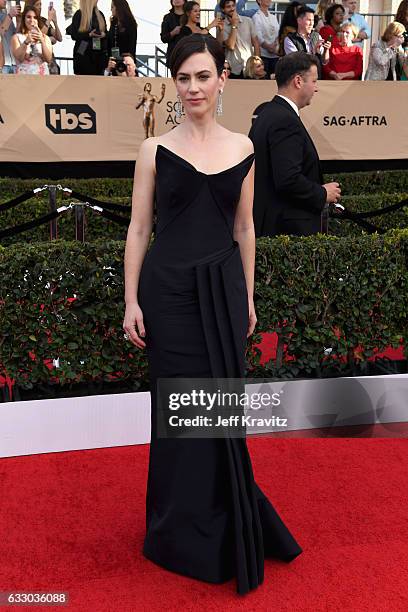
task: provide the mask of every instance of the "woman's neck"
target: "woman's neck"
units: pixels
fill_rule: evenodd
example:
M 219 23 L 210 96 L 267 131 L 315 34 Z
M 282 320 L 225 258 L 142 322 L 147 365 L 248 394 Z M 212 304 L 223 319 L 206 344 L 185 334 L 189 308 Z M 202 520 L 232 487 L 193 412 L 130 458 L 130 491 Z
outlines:
M 215 117 L 207 114 L 198 118 L 196 117 L 193 119 L 187 116 L 181 126 L 185 138 L 196 143 L 202 143 L 214 137 L 218 127 Z
M 260 6 L 260 10 L 266 15 L 264 16 L 268 16 L 269 11 L 267 7 L 264 7 Z
M 183 15 L 184 12 L 183 7 L 177 7 L 173 9 L 174 13 L 178 15 Z

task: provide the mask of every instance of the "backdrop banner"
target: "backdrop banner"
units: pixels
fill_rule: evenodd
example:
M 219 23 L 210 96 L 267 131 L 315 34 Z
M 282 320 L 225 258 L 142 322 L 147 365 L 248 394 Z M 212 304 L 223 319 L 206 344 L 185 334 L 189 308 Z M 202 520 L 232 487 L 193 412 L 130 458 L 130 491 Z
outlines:
M 136 159 L 140 144 L 146 136 L 158 136 L 175 127 L 182 119 L 178 119 L 175 112 L 176 94 L 172 79 L 144 78 L 69 76 L 51 76 L 44 78 L 28 75 L 0 75 L 0 161 L 13 162 L 123 161 Z M 330 82 L 320 81 L 311 105 L 301 111 L 302 119 L 315 143 L 322 160 L 382 160 L 407 158 L 408 128 L 406 113 L 408 106 L 408 88 L 403 82 Z M 231 80 L 226 85 L 223 98 L 223 112 L 220 123 L 230 130 L 248 134 L 256 107 L 274 97 L 277 84 L 273 81 L 245 81 Z

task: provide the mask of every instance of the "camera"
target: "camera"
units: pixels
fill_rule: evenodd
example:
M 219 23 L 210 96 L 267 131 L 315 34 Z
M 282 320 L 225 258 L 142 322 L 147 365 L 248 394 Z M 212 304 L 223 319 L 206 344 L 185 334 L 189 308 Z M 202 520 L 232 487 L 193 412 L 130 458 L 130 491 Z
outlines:
M 124 61 L 122 56 L 120 56 L 116 58 L 112 57 L 110 59 L 115 62 L 115 67 L 112 71 L 112 76 L 117 76 L 117 74 L 121 74 L 127 71 L 127 66 L 125 62 Z
M 402 45 L 403 49 L 408 48 L 408 32 L 406 31 L 402 34 L 403 38 L 404 39 Z

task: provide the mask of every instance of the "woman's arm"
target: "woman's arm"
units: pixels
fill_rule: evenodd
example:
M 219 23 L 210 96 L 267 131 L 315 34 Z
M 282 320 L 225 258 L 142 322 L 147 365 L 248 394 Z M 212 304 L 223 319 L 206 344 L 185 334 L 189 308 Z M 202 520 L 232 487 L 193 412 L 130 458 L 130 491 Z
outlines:
M 361 79 L 363 71 L 363 55 L 362 50 L 357 47 L 359 50 L 359 52 L 355 53 L 354 58 L 354 68 L 353 68 L 355 75 L 354 79 Z
M 371 60 L 376 64 L 381 66 L 385 66 L 388 64 L 394 53 L 392 48 L 388 47 L 384 50 L 379 47 L 372 47 L 371 54 Z
M 249 323 L 247 336 L 252 335 L 256 322 L 256 316 L 254 306 L 254 280 L 255 258 L 255 233 L 253 221 L 254 174 L 254 163 L 244 180 L 242 185 L 241 194 L 236 213 L 233 233 L 234 239 L 238 242 L 246 281 L 248 297 L 249 311 Z M 243 157 L 253 152 L 253 144 L 249 141 L 245 146 Z
M 133 23 L 132 25 L 129 29 L 129 35 L 128 33 L 129 39 L 129 52 L 133 54 L 135 60 L 136 62 L 136 56 L 137 36 L 137 26 L 133 26 Z
M 77 10 L 73 17 L 69 32 L 73 40 L 78 41 L 83 40 L 90 41 L 89 31 L 85 32 L 80 32 L 79 29 L 81 18 L 81 10 Z
M 10 45 L 12 54 L 17 61 L 17 62 L 22 63 L 24 60 L 27 53 L 27 48 L 29 43 L 33 42 L 29 33 L 26 35 L 26 40 L 28 44 L 20 43 L 18 37 L 15 33 L 11 38 Z
M 50 38 L 46 35 L 42 34 L 41 42 L 42 50 L 42 56 L 44 61 L 48 63 L 50 63 L 52 59 L 52 44 Z
M 132 212 L 131 219 L 127 234 L 124 262 L 125 286 L 125 298 L 126 308 L 123 328 L 128 334 L 132 343 L 143 349 L 146 345 L 140 337 L 145 335 L 143 320 L 143 314 L 138 304 L 138 286 L 141 267 L 150 241 L 153 224 L 153 213 L 155 182 L 155 156 L 157 144 L 157 138 L 149 138 L 143 142 L 140 148 L 135 170 L 132 201 Z

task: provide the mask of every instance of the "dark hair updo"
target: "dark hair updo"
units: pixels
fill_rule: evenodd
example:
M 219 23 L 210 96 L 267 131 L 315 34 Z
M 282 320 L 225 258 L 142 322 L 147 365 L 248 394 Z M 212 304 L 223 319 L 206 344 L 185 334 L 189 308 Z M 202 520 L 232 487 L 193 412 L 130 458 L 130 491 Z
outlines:
M 172 78 L 175 79 L 180 67 L 188 58 L 194 54 L 208 51 L 212 57 L 216 66 L 218 76 L 220 76 L 224 68 L 225 56 L 223 48 L 217 40 L 212 36 L 208 34 L 201 34 L 197 33 L 181 38 L 176 45 L 171 53 L 169 65 Z

